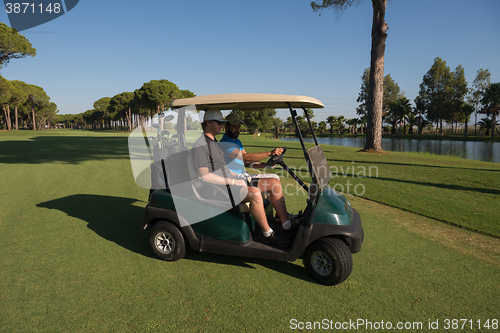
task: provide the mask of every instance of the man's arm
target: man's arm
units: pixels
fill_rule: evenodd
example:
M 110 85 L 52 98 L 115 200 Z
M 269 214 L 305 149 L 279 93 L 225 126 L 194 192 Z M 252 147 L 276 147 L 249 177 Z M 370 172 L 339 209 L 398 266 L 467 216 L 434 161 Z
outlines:
M 265 163 L 254 163 L 261 160 L 274 155 L 278 155 L 282 154 L 283 150 L 282 148 L 276 148 L 271 151 L 259 153 L 247 153 L 243 148 L 242 153 L 242 154 L 244 161 L 245 164 L 250 164 L 254 168 L 259 168 L 257 167 L 263 168 L 265 165 Z
M 201 179 L 206 182 L 211 183 L 218 185 L 235 185 L 244 186 L 247 184 L 242 180 L 237 180 L 233 179 L 225 178 L 214 173 L 209 172 L 209 169 L 206 167 L 202 167 L 197 170 L 200 175 Z M 227 176 L 232 176 L 236 174 L 228 170 L 231 174 Z

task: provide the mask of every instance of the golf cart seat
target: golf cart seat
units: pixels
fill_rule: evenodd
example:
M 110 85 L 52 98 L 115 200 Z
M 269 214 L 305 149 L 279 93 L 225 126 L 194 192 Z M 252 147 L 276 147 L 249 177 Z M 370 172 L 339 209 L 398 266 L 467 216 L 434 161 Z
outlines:
M 225 200 L 230 199 L 226 193 L 222 194 L 219 187 L 215 185 L 207 183 L 202 181 L 198 173 L 194 168 L 193 154 L 189 153 L 187 157 L 187 167 L 190 177 L 193 181 L 193 191 L 198 198 L 207 198 L 205 193 L 210 192 L 212 193 L 217 192 L 215 198 L 219 197 L 221 200 Z M 250 212 L 249 203 L 240 202 L 238 205 L 231 210 L 233 211 L 241 213 L 246 213 Z M 224 197 L 225 194 L 228 197 Z

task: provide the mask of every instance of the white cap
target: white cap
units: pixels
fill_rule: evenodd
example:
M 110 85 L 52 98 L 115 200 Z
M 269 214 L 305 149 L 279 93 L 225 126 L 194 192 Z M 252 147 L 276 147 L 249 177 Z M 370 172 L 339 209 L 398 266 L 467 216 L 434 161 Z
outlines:
M 221 111 L 217 109 L 209 109 L 205 111 L 205 112 L 203 120 L 205 121 L 210 120 L 215 120 L 221 122 L 228 122 L 224 118 Z

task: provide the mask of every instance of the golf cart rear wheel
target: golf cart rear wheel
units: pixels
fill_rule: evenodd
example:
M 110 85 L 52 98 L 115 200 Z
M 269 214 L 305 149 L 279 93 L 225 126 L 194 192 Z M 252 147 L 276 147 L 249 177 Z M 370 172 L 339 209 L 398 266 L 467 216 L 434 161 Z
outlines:
M 303 260 L 305 266 L 314 279 L 326 285 L 336 285 L 341 283 L 348 278 L 352 271 L 353 265 L 352 256 L 349 249 L 346 244 L 339 239 L 331 238 L 321 238 L 309 245 L 305 252 Z
M 155 224 L 151 230 L 149 239 L 150 241 L 150 245 L 156 257 L 163 260 L 170 261 L 175 261 L 181 259 L 185 254 L 185 242 L 181 232 L 176 226 L 171 223 L 164 221 L 160 221 Z

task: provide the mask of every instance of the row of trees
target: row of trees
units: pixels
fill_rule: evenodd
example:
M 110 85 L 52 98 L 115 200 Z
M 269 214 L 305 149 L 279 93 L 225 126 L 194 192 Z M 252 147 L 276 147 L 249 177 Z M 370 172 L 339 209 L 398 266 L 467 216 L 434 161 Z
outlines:
M 487 114 L 491 119 L 483 119 L 482 124 L 493 129 L 490 134 L 495 135 L 496 121 L 499 111 L 498 103 L 500 87 L 500 83 L 490 84 L 490 74 L 488 70 L 479 69 L 470 89 L 465 79 L 463 66 L 458 66 L 453 72 L 441 58 L 436 58 L 430 70 L 424 76 L 413 108 L 398 86 L 389 74 L 383 77 L 382 120 L 392 127 L 392 133 L 411 133 L 416 125 L 419 135 L 427 124 L 436 123 L 442 134 L 443 121 L 454 126 L 456 131 L 459 123 L 465 124 L 464 136 L 468 134 L 468 125 L 471 114 L 475 112 L 475 134 L 477 134 L 478 113 Z M 173 99 L 195 96 L 191 91 L 179 89 L 174 83 L 167 80 L 153 80 L 144 84 L 133 92 L 124 92 L 111 97 L 104 97 L 95 102 L 92 109 L 76 115 L 57 115 L 57 106 L 50 99 L 42 88 L 19 81 L 10 81 L 0 76 L 0 102 L 3 112 L 0 123 L 9 130 L 22 128 L 50 128 L 54 122 L 67 127 L 100 128 L 126 128 L 130 130 L 141 122 L 144 118 L 163 111 Z M 312 122 L 314 129 L 324 134 L 329 124 L 330 133 L 344 131 L 347 124 L 349 133 L 356 133 L 359 124 L 364 131 L 369 127 L 370 91 L 370 77 L 371 69 L 367 68 L 363 73 L 361 89 L 357 100 L 360 104 L 356 111 L 360 118 L 346 119 L 342 116 L 329 116 L 326 121 Z M 36 51 L 26 38 L 4 24 L 0 22 L 0 68 L 11 60 L 35 55 Z M 294 127 L 290 117 L 285 122 L 278 119 L 274 110 L 266 110 L 260 113 L 242 114 L 248 129 L 253 132 L 264 131 L 278 131 L 292 132 Z M 298 117 L 299 125 L 305 134 L 310 134 L 308 125 L 304 117 Z M 315 117 L 311 111 L 310 118 Z
M 440 58 L 436 58 L 432 67 L 424 76 L 420 88 L 419 94 L 415 100 L 416 109 L 417 113 L 426 115 L 428 121 L 439 124 L 441 135 L 443 120 L 452 125 L 460 123 L 465 123 L 465 137 L 468 133 L 467 125 L 473 112 L 476 116 L 475 127 L 477 126 L 477 116 L 479 112 L 491 117 L 492 127 L 492 136 L 495 136 L 495 123 L 498 116 L 498 106 L 500 98 L 500 83 L 490 84 L 490 71 L 481 69 L 478 71 L 471 88 L 468 88 L 468 84 L 464 76 L 464 69 L 460 65 L 452 72 L 445 62 Z
M 267 109 L 260 112 L 249 112 L 233 111 L 245 122 L 244 129 L 252 133 L 264 132 L 287 133 L 295 133 L 295 126 L 291 116 L 284 120 L 276 117 L 276 111 L 272 109 Z M 358 130 L 358 125 L 363 125 L 363 121 L 357 118 L 347 119 L 343 116 L 329 116 L 326 121 L 316 122 L 312 120 L 315 116 L 313 110 L 309 109 L 307 111 L 311 120 L 311 124 L 315 133 L 325 133 L 329 130 L 331 134 L 335 133 L 343 133 L 347 132 L 356 134 Z M 310 135 L 311 131 L 305 115 L 297 116 L 297 122 L 301 132 L 305 135 Z
M 0 102 L 3 112 L 3 117 L 2 121 L 8 130 L 17 130 L 21 128 L 41 129 L 50 128 L 55 118 L 57 111 L 57 105 L 50 101 L 49 97 L 41 87 L 16 80 L 10 81 L 0 76 Z
M 416 106 L 412 107 L 410 100 L 405 97 L 397 83 L 387 74 L 384 78 L 383 121 L 392 126 L 392 133 L 405 133 L 408 127 L 410 135 L 416 125 L 419 135 L 423 129 L 426 125 L 433 123 L 437 124 L 436 128 L 443 134 L 443 121 L 452 126 L 452 134 L 454 125 L 456 133 L 459 124 L 465 124 L 464 136 L 468 136 L 468 125 L 472 113 L 475 113 L 475 135 L 477 135 L 477 114 L 481 113 L 491 116 L 491 120 L 483 119 L 483 123 L 487 122 L 492 124 L 492 128 L 495 129 L 495 125 L 499 110 L 498 106 L 500 97 L 499 91 L 500 83 L 491 84 L 489 70 L 479 69 L 471 88 L 469 88 L 464 73 L 464 69 L 460 64 L 453 72 L 439 56 L 430 69 L 423 77 L 423 81 L 420 85 L 419 95 L 413 100 Z M 366 69 L 362 77 L 361 89 L 357 100 L 360 104 L 356 113 L 361 116 L 362 121 L 366 120 L 369 77 L 370 70 Z M 494 135 L 494 130 L 490 134 Z
M 72 115 L 62 115 L 58 120 L 67 127 L 74 128 L 74 127 L 98 129 L 127 128 L 129 131 L 136 127 L 147 118 L 160 113 L 167 109 L 172 100 L 178 98 L 186 98 L 196 96 L 190 90 L 182 90 L 175 84 L 167 80 L 161 80 L 152 80 L 143 84 L 141 88 L 137 89 L 133 92 L 123 92 L 112 97 L 104 97 L 94 102 L 93 109 L 88 110 L 80 114 Z
M 0 75 L 0 102 L 3 112 L 0 118 L 0 125 L 4 126 L 9 130 L 18 130 L 20 127 L 33 129 L 50 127 L 51 123 L 54 119 L 57 111 L 57 105 L 51 102 L 49 97 L 41 87 L 16 80 L 10 81 Z M 14 29 L 10 28 L 5 23 L 0 23 L 0 69 L 7 65 L 13 59 L 19 59 L 29 56 L 34 57 L 36 54 L 36 50 L 28 40 Z
M 420 135 L 424 128 L 436 123 L 436 130 L 443 134 L 443 121 L 451 126 L 451 133 L 457 132 L 458 124 L 465 124 L 464 136 L 468 136 L 468 125 L 471 115 L 475 113 L 475 123 L 474 134 L 477 135 L 477 124 L 494 137 L 496 129 L 496 119 L 499 115 L 500 83 L 490 84 L 490 70 L 479 69 L 470 88 L 464 75 L 464 68 L 460 65 L 452 72 L 444 60 L 438 57 L 430 69 L 423 77 L 418 96 L 414 100 L 415 106 L 411 106 L 411 101 L 404 95 L 399 86 L 388 73 L 384 78 L 383 101 L 382 108 L 383 122 L 391 127 L 391 134 L 412 134 L 415 126 Z M 328 125 L 331 134 L 345 132 L 348 125 L 348 133 L 357 133 L 359 124 L 362 132 L 366 132 L 367 128 L 370 75 L 370 68 L 366 68 L 362 76 L 362 83 L 357 102 L 361 104 L 355 109 L 360 118 L 347 119 L 343 116 L 329 116 L 326 121 L 317 122 L 311 121 L 314 130 L 322 133 L 326 132 Z M 263 113 L 239 114 L 251 132 L 261 131 L 294 132 L 294 127 L 291 117 L 284 121 L 274 118 L 276 111 L 266 109 Z M 310 134 L 309 126 L 302 115 L 296 118 L 303 133 Z M 478 123 L 477 118 L 478 114 L 484 114 L 491 118 L 484 118 Z M 314 114 L 309 110 L 309 117 L 314 119 Z

